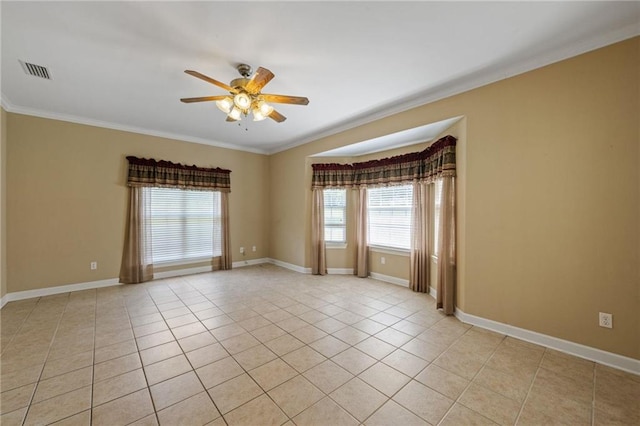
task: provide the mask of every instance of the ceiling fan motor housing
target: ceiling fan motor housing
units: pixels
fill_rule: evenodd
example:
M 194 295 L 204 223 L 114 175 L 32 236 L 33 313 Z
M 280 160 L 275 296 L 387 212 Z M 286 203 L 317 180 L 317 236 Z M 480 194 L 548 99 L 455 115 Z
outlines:
M 241 63 L 237 65 L 237 69 L 241 76 L 242 75 L 246 80 L 250 77 L 252 73 L 252 69 L 250 65 Z
M 242 77 L 244 78 L 239 78 L 235 79 L 230 82 L 230 86 L 234 88 L 235 89 L 244 89 L 247 84 L 250 80 L 251 79 L 246 78 Z

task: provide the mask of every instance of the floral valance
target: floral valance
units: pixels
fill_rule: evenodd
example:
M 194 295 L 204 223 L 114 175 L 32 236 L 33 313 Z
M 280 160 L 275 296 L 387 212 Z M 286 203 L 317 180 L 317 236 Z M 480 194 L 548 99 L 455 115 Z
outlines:
M 219 168 L 200 168 L 202 167 L 184 165 L 167 161 L 139 158 L 132 156 L 128 156 L 127 159 L 129 163 L 127 185 L 141 187 L 171 187 L 185 189 L 205 190 L 210 191 L 230 192 L 230 171 Z
M 323 164 L 313 164 L 312 188 L 339 187 L 347 187 L 369 185 L 383 185 L 415 181 L 428 181 L 447 176 L 455 176 L 456 164 L 455 156 L 456 138 L 449 135 L 440 139 L 422 151 L 382 159 L 350 164 L 327 163 Z

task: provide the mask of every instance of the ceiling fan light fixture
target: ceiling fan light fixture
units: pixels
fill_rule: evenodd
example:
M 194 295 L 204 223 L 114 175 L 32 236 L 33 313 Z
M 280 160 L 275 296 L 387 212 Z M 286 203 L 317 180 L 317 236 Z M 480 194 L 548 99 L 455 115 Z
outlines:
M 228 114 L 229 117 L 234 120 L 240 120 L 242 111 L 237 107 L 233 107 L 229 113 Z
M 253 112 L 253 121 L 261 121 L 267 118 L 267 115 L 264 115 L 259 109 L 255 108 L 254 108 L 252 112 Z
M 270 115 L 273 112 L 274 108 L 270 105 L 263 101 L 261 101 L 258 103 L 258 107 L 260 111 L 265 117 Z
M 234 104 L 233 100 L 229 97 L 227 97 L 221 100 L 217 101 L 216 102 L 216 106 L 222 111 L 227 114 L 229 114 Z
M 244 111 L 248 110 L 250 108 L 252 101 L 251 97 L 246 93 L 242 92 L 236 94 L 233 99 L 233 102 L 237 108 Z

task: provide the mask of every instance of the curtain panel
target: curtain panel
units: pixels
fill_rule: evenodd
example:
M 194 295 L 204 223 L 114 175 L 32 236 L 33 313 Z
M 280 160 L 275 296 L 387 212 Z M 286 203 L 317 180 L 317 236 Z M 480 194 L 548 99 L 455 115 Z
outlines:
M 409 286 L 411 290 L 418 292 L 429 293 L 431 272 L 430 268 L 431 262 L 430 237 L 430 222 L 432 219 L 432 214 L 430 206 L 432 184 L 424 182 L 413 182 L 413 208 L 412 217 L 413 223 L 412 242 L 410 258 L 410 275 Z
M 367 219 L 367 212 L 368 196 L 366 187 L 360 187 L 358 190 L 358 196 L 356 206 L 356 246 L 354 275 L 364 279 L 369 276 L 369 255 L 367 235 L 368 220 Z
M 192 190 L 205 190 L 225 192 L 230 192 L 230 171 L 219 168 L 200 168 L 202 167 L 184 165 L 167 161 L 157 161 L 153 159 L 138 158 L 133 156 L 126 156 L 129 163 L 127 185 L 131 187 L 168 187 Z
M 148 194 L 141 187 L 131 187 L 129 190 L 129 201 L 123 253 L 121 264 L 120 276 L 120 282 L 127 284 L 140 283 L 153 279 L 153 274 L 151 238 L 151 230 L 150 223 L 146 220 L 149 216 L 149 205 Z
M 438 178 L 455 176 L 455 150 L 457 138 L 447 135 L 434 143 L 422 151 L 377 160 L 348 164 L 327 163 L 323 164 L 312 164 L 313 173 L 312 178 L 312 189 L 316 188 L 339 187 L 347 188 L 352 187 L 396 184 L 419 181 L 425 181 L 430 182 Z
M 456 208 L 455 177 L 445 177 L 442 181 L 442 187 L 440 203 L 441 207 L 438 223 L 436 225 L 439 229 L 437 245 L 438 245 L 438 276 L 436 286 L 437 290 L 436 307 L 443 310 L 444 313 L 448 315 L 453 314 L 455 310 L 456 274 Z
M 326 275 L 327 271 L 326 264 L 326 255 L 324 233 L 324 197 L 323 190 L 317 188 L 313 190 L 312 197 L 312 207 L 311 211 L 312 231 L 311 239 L 312 247 L 311 251 L 312 261 L 312 275 Z
M 229 192 L 221 192 L 221 238 L 222 246 L 220 264 L 220 269 L 225 270 L 232 270 L 232 261 L 230 237 L 230 228 L 229 205 Z

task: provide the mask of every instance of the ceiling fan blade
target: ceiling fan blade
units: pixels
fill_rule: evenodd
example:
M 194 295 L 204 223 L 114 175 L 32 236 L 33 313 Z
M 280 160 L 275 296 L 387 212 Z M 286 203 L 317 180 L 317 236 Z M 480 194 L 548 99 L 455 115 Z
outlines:
M 262 98 L 267 102 L 278 103 L 290 104 L 303 105 L 307 105 L 309 102 L 308 98 L 304 97 L 290 96 L 285 95 L 267 94 L 261 94 Z
M 239 121 L 232 118 L 229 116 L 227 116 L 226 121 L 228 122 L 232 122 Z
M 231 87 L 226 84 L 209 77 L 200 73 L 196 71 L 190 70 L 185 70 L 185 74 L 186 73 L 200 79 L 215 85 L 223 89 L 232 93 L 236 93 L 237 91 Z
M 270 118 L 279 123 L 280 123 L 286 120 L 286 117 L 279 113 L 275 110 L 274 110 L 269 114 L 269 118 Z
M 252 94 L 259 93 L 262 88 L 269 82 L 274 78 L 274 74 L 269 70 L 263 67 L 259 67 L 245 87 L 246 91 Z
M 181 102 L 188 103 L 199 102 L 214 101 L 221 100 L 227 97 L 227 95 L 219 95 L 217 96 L 196 97 L 188 98 L 180 98 Z

